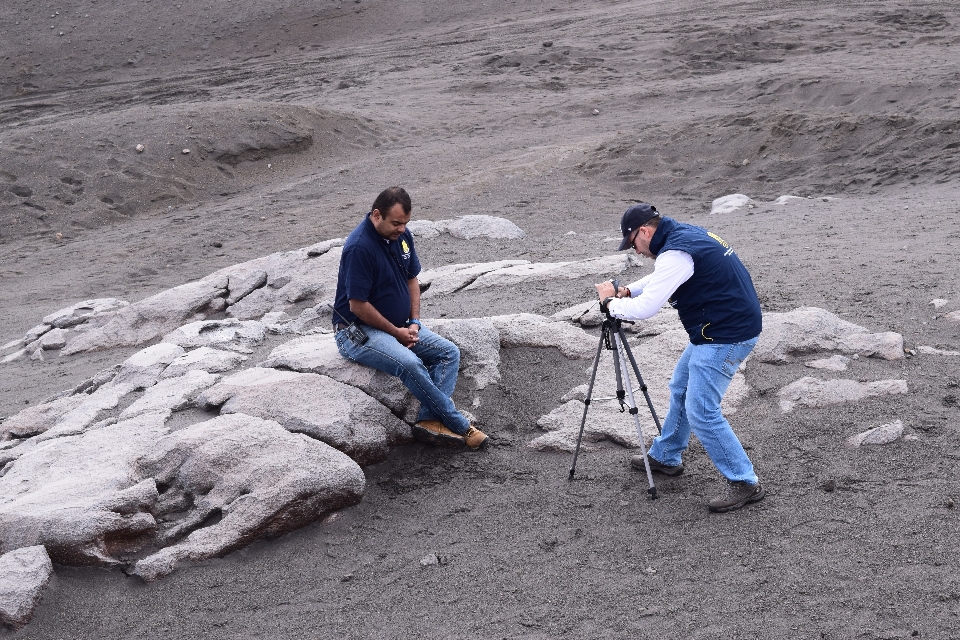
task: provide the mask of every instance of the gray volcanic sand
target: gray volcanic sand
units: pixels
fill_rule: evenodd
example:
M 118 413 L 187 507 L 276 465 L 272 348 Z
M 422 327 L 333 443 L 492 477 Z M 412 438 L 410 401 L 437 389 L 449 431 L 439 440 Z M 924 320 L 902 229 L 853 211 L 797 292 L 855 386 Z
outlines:
M 553 262 L 609 254 L 616 248 L 619 214 L 636 199 L 655 203 L 667 216 L 709 227 L 731 243 L 752 272 L 765 312 L 817 305 L 873 331 L 900 331 L 907 346 L 960 350 L 960 323 L 944 316 L 959 309 L 960 179 L 960 10 L 949 2 L 716 2 L 443 2 L 212 0 L 206 2 L 69 0 L 53 6 L 10 0 L 0 31 L 0 341 L 18 338 L 46 314 L 86 298 L 113 296 L 134 301 L 240 261 L 349 234 L 381 188 L 400 183 L 412 192 L 416 218 L 439 220 L 472 213 L 506 217 L 528 232 L 525 240 L 460 240 L 447 235 L 417 241 L 424 266 L 514 258 Z M 568 360 L 553 349 L 506 349 L 502 383 L 484 390 L 478 411 L 492 446 L 474 455 L 411 444 L 370 468 L 364 502 L 326 521 L 177 572 L 149 586 L 116 570 L 58 567 L 31 626 L 1 635 L 22 638 L 238 637 L 303 638 L 653 638 L 940 638 L 960 636 L 957 516 L 958 357 L 919 354 L 897 361 L 857 359 L 840 375 L 793 364 L 748 364 L 750 395 L 731 418 L 768 490 L 767 500 L 733 514 L 709 514 L 703 504 L 721 490 L 720 479 L 697 442 L 692 443 L 683 477 L 657 480 L 660 500 L 648 500 L 645 477 L 628 468 L 631 451 L 609 444 L 580 456 L 576 481 L 567 482 L 571 456 L 532 451 L 537 419 L 587 377 L 588 362 Z M 593 282 L 580 280 L 457 293 L 425 301 L 423 317 L 553 312 L 593 296 Z M 121 360 L 135 349 L 0 365 L 0 416 L 12 414 Z M 909 394 L 781 414 L 776 391 L 802 376 L 907 380 Z M 909 437 L 883 447 L 849 448 L 846 437 L 900 418 Z M 737 191 L 755 198 L 755 207 L 710 216 L 711 200 Z M 784 193 L 806 198 L 774 206 Z M 649 273 L 646 260 L 625 278 Z

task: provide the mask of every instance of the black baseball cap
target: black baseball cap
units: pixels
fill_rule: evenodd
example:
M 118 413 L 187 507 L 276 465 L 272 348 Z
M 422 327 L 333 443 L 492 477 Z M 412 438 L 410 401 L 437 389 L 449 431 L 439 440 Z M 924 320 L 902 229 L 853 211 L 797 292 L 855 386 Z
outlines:
M 642 203 L 632 206 L 626 210 L 622 217 L 620 225 L 623 240 L 617 250 L 620 251 L 626 249 L 630 246 L 629 237 L 635 230 L 646 223 L 653 218 L 660 215 L 654 206 L 646 203 Z

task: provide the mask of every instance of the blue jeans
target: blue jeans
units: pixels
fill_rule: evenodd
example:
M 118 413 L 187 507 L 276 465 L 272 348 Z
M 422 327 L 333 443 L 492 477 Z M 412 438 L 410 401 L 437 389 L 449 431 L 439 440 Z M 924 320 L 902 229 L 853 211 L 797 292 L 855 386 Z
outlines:
M 424 327 L 419 330 L 419 342 L 411 349 L 404 346 L 388 333 L 363 324 L 363 329 L 369 339 L 359 347 L 349 339 L 345 330 L 336 332 L 336 342 L 341 355 L 350 360 L 400 378 L 403 383 L 420 402 L 420 409 L 417 420 L 439 420 L 452 431 L 459 434 L 465 433 L 470 427 L 469 421 L 456 409 L 451 399 L 457 380 L 461 353 L 455 344 Z
M 752 463 L 721 411 L 721 401 L 734 374 L 758 341 L 758 337 L 744 342 L 733 344 L 688 344 L 677 363 L 669 385 L 671 394 L 669 408 L 663 423 L 661 435 L 655 438 L 648 454 L 665 465 L 678 465 L 682 463 L 681 455 L 688 445 L 691 431 L 697 436 L 713 463 L 724 477 L 731 481 L 743 481 L 753 485 L 758 482 Z

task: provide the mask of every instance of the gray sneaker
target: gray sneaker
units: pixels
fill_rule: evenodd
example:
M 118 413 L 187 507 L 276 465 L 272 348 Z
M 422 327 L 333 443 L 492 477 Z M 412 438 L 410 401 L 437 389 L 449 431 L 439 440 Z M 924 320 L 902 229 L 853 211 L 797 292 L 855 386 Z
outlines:
M 728 481 L 728 486 L 725 494 L 711 500 L 708 504 L 710 511 L 715 512 L 726 512 L 738 509 L 750 503 L 761 501 L 765 496 L 765 491 L 759 482 L 753 485 L 746 482 L 740 481 L 732 482 Z
M 663 464 L 648 454 L 647 459 L 652 473 L 658 473 L 669 476 L 677 476 L 683 473 L 684 469 L 682 464 L 673 466 Z M 641 471 L 645 471 L 644 460 L 644 456 L 640 455 L 632 456 L 631 465 L 635 468 Z

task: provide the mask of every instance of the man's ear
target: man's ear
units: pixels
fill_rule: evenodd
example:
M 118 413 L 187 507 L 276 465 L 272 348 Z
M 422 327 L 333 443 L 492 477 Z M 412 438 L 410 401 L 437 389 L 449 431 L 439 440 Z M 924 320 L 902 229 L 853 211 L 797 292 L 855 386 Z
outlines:
M 378 209 L 373 209 L 371 213 L 371 218 L 373 218 L 375 222 L 378 222 L 382 221 L 382 216 Z

